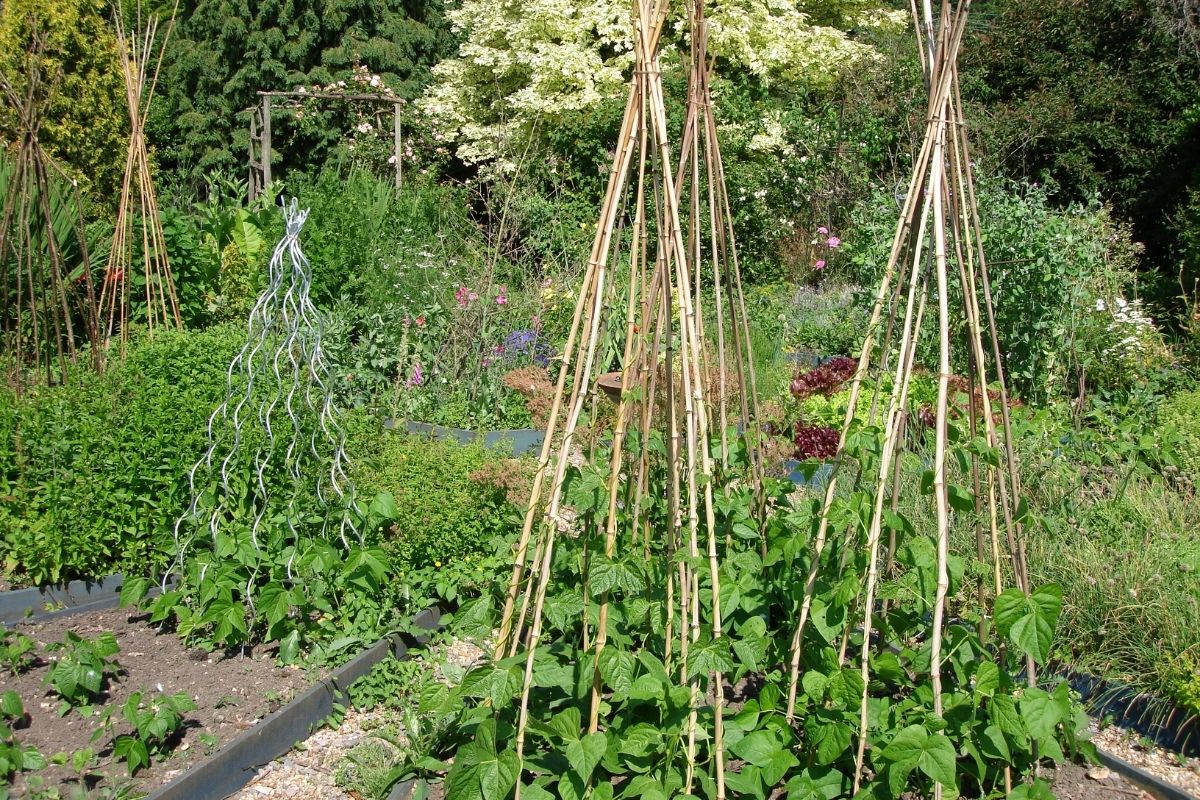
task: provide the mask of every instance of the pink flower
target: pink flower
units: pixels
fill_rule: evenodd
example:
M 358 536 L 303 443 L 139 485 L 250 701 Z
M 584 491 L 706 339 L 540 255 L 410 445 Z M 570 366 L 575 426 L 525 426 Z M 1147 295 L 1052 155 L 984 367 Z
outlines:
M 821 259 L 821 260 L 816 261 L 815 266 L 814 264 L 815 269 L 820 270 L 825 268 L 826 264 L 825 260 Z
M 419 327 L 424 327 L 426 323 L 426 319 L 424 315 L 420 315 L 416 317 L 415 323 Z
M 821 235 L 827 235 L 829 232 L 827 227 L 823 226 L 817 229 L 817 233 Z
M 827 239 L 827 244 L 831 249 L 835 249 L 840 246 L 841 242 L 840 237 L 832 236 Z
M 468 296 L 471 290 L 464 286 L 460 286 L 455 293 L 456 300 L 461 308 L 465 308 L 469 302 Z
M 423 381 L 423 375 L 420 364 L 416 363 L 413 368 L 409 378 L 406 383 L 409 388 L 422 385 Z
M 498 305 L 506 305 L 508 301 L 507 299 L 506 292 L 507 291 L 506 286 L 501 286 L 498 294 L 495 301 Z
M 541 321 L 539 316 L 535 314 L 531 318 L 531 327 L 536 330 L 540 329 L 541 325 Z

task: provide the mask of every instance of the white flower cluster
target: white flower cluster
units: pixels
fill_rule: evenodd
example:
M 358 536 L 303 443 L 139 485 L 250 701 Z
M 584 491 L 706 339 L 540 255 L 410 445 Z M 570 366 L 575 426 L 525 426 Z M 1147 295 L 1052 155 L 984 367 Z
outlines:
M 489 0 L 465 0 L 448 15 L 462 39 L 457 58 L 444 60 L 433 69 L 434 81 L 421 101 L 422 108 L 458 147 L 459 156 L 469 162 L 493 162 L 493 167 L 510 168 L 522 136 L 539 124 L 553 124 L 556 115 L 587 110 L 623 94 L 633 60 L 629 6 L 625 0 L 530 0 L 518 3 Z M 795 0 L 712 0 L 709 7 L 710 45 L 713 52 L 766 81 L 822 86 L 859 59 L 874 56 L 870 47 L 851 41 L 842 30 L 812 25 Z M 837 0 L 855 9 L 855 19 L 877 25 L 888 24 L 895 15 L 880 10 L 874 0 Z M 784 130 L 777 119 L 758 135 L 753 146 L 760 151 L 779 150 Z M 683 30 L 687 26 L 681 18 L 673 21 L 672 30 Z
M 1109 312 L 1111 318 L 1106 327 L 1107 332 L 1113 341 L 1104 351 L 1105 356 L 1121 358 L 1130 358 L 1146 354 L 1152 347 L 1158 336 L 1153 320 L 1145 312 L 1142 300 L 1136 299 L 1129 301 L 1118 295 L 1110 304 L 1102 298 L 1096 299 L 1096 312 Z
M 829 84 L 843 69 L 861 59 L 874 55 L 872 48 L 850 40 L 844 32 L 835 28 L 811 25 L 808 16 L 792 0 L 714 0 L 708 10 L 710 45 L 714 52 L 745 68 L 766 82 L 783 82 L 817 86 Z

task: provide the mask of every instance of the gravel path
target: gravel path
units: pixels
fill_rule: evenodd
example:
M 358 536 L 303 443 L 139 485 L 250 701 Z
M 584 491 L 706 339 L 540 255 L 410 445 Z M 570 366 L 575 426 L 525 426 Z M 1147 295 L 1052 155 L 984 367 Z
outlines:
M 1200 758 L 1181 759 L 1171 752 L 1158 747 L 1141 745 L 1138 735 L 1113 725 L 1093 734 L 1093 741 L 1098 747 L 1189 793 L 1200 799 Z
M 407 744 L 399 711 L 388 709 L 361 712 L 350 709 L 338 729 L 322 728 L 291 752 L 261 769 L 248 785 L 232 796 L 232 800 L 262 800 L 266 798 L 303 798 L 307 800 L 361 800 L 360 796 L 346 791 L 338 785 L 338 779 L 351 763 L 347 755 L 355 748 L 369 742 L 379 742 L 394 751 L 394 747 L 378 737 L 385 730 L 389 738 L 401 746 Z M 459 640 L 451 642 L 414 658 L 430 665 L 438 679 L 450 684 L 442 664 L 453 665 L 456 675 L 484 661 L 484 651 L 474 643 Z

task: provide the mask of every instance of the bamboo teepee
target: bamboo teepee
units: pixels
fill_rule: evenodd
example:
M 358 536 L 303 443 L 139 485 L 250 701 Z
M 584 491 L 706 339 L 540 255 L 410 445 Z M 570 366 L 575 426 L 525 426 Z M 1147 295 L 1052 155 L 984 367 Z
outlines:
M 0 75 L 0 89 L 15 118 L 18 133 L 15 147 L 0 159 L 0 188 L 3 192 L 3 209 L 0 213 L 0 342 L 7 381 L 19 390 L 39 373 L 50 383 L 66 380 L 68 365 L 76 361 L 81 348 L 96 339 L 98 316 L 80 200 L 75 184 L 43 149 L 39 139 L 44 110 L 56 88 L 45 80 L 39 66 L 45 41 L 35 28 L 27 54 L 23 89 L 13 86 L 14 76 Z
M 834 527 L 830 520 L 849 434 L 866 389 L 871 393 L 869 420 L 883 429 L 882 451 L 874 477 L 863 475 L 863 482 L 873 481 L 874 502 L 865 539 L 853 525 L 844 532 L 848 546 L 866 548 L 868 565 L 861 592 L 859 632 L 864 643 L 858 656 L 864 687 L 870 684 L 870 659 L 882 560 L 895 554 L 895 537 L 884 547 L 881 541 L 887 501 L 896 502 L 907 406 L 919 337 L 935 304 L 938 363 L 932 475 L 936 530 L 915 534 L 930 536 L 936 548 L 936 591 L 929 634 L 934 713 L 942 714 L 942 665 L 946 612 L 951 508 L 946 475 L 951 363 L 951 303 L 957 304 L 966 322 L 967 360 L 970 365 L 969 412 L 972 435 L 980 429 L 989 447 L 1002 454 L 995 464 L 972 455 L 971 471 L 977 515 L 986 522 L 976 525 L 977 558 L 990 566 L 991 576 L 981 584 L 977 611 L 986 619 L 1008 573 L 1021 591 L 1029 591 L 1017 502 L 1021 493 L 1013 449 L 1007 392 L 982 239 L 958 81 L 957 61 L 970 8 L 970 0 L 943 0 L 937 19 L 928 0 L 919 11 L 914 0 L 913 11 L 929 96 L 925 136 L 915 164 L 850 391 L 849 405 L 840 437 L 838 461 L 825 490 L 819 525 L 791 647 L 788 717 L 793 717 L 803 658 L 802 643 L 824 550 Z M 856 757 L 855 793 L 862 781 L 868 722 L 868 689 L 863 689 Z M 1034 681 L 1034 663 L 1027 663 L 1027 680 Z
M 138 6 L 139 33 L 130 38 L 119 10 L 114 16 L 130 121 L 130 132 L 118 214 L 100 300 L 103 330 L 106 343 L 118 337 L 122 351 L 128 338 L 135 253 L 141 262 L 146 324 L 151 331 L 159 327 L 183 328 L 154 188 L 145 133 L 145 126 L 163 56 L 175 19 L 173 11 L 157 49 L 158 19 L 152 17 L 142 28 Z
M 623 550 L 659 560 L 667 577 L 664 662 L 692 692 L 685 790 L 692 791 L 699 738 L 710 740 L 718 796 L 723 798 L 722 691 L 713 691 L 712 731 L 697 736 L 702 679 L 686 675 L 687 650 L 701 637 L 701 618 L 712 620 L 705 638 L 721 639 L 719 544 L 715 525 L 714 478 L 731 463 L 730 429 L 743 438 L 754 484 L 760 484 L 762 462 L 755 425 L 757 408 L 747 321 L 708 83 L 711 68 L 702 0 L 689 0 L 692 65 L 689 101 L 680 159 L 673 162 L 660 64 L 660 43 L 670 4 L 667 0 L 637 0 L 634 5 L 635 70 L 588 264 L 578 296 L 543 447 L 510 578 L 495 656 L 526 655 L 516 738 L 517 756 L 523 760 L 535 651 L 542 635 L 543 611 L 558 537 L 571 528 L 563 490 L 585 410 L 609 364 L 601 363 L 601 346 L 607 334 L 623 344 L 605 481 L 608 512 L 595 515 L 603 559 Z M 596 732 L 604 687 L 599 665 L 610 631 L 608 592 L 600 595 L 596 630 L 589 632 L 585 611 L 581 647 L 596 655 L 587 731 Z M 652 469 L 665 469 L 666 525 L 652 525 L 646 510 Z M 726 366 L 733 361 L 739 407 L 731 410 Z M 624 331 L 606 332 L 605 323 L 622 304 Z M 715 346 L 705 340 L 705 308 L 708 303 L 714 318 Z M 664 455 L 652 457 L 648 443 L 656 434 L 662 437 Z M 724 686 L 720 672 L 704 676 L 710 688 Z M 681 200 L 686 189 L 690 212 L 685 221 Z

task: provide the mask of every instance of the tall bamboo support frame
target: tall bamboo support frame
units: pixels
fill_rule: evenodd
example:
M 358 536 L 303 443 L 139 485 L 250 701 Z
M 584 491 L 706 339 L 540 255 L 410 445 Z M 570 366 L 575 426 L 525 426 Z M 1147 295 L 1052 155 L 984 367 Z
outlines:
M 82 203 L 76 185 L 43 149 L 39 139 L 43 110 L 58 87 L 46 81 L 37 64 L 45 42 L 35 28 L 26 57 L 26 84 L 23 93 L 13 86 L 8 77 L 0 74 L 0 93 L 16 114 L 20 136 L 10 160 L 11 169 L 0 221 L 0 332 L 5 335 L 4 366 L 8 383 L 21 392 L 31 375 L 41 375 L 49 383 L 67 380 L 70 365 L 77 362 L 81 346 L 96 342 L 98 333 L 98 308 L 83 220 Z M 68 264 L 55 225 L 51 199 L 57 187 L 67 187 L 71 230 L 69 237 L 77 247 L 78 264 Z M 86 351 L 93 367 L 103 366 L 95 347 Z
M 834 471 L 825 489 L 820 518 L 791 645 L 787 717 L 793 720 L 803 656 L 802 645 L 823 553 L 831 534 L 830 517 L 845 460 L 844 451 L 865 387 L 872 378 L 891 373 L 891 388 L 874 387 L 869 418 L 883 426 L 882 452 L 873 484 L 874 504 L 864 542 L 853 529 L 844 533 L 847 547 L 864 547 L 868 563 L 861 603 L 859 666 L 865 687 L 870 681 L 869 657 L 880 569 L 885 501 L 897 488 L 906 409 L 916 350 L 931 293 L 937 322 L 938 371 L 932 471 L 936 529 L 930 532 L 936 551 L 936 586 L 931 629 L 931 678 L 935 713 L 942 713 L 941 671 L 948 579 L 950 508 L 946 479 L 951 355 L 949 264 L 957 264 L 961 296 L 955 298 L 966 321 L 972 392 L 969 424 L 982 427 L 987 444 L 1003 454 L 999 465 L 983 464 L 973 455 L 971 467 L 978 511 L 986 510 L 989 524 L 976 526 L 977 554 L 992 558 L 990 594 L 981 586 L 978 609 L 985 618 L 991 615 L 989 601 L 1003 590 L 1005 550 L 1016 587 L 1029 592 L 1021 525 L 1016 510 L 1020 489 L 1008 410 L 1008 399 L 979 222 L 965 123 L 958 86 L 957 61 L 970 9 L 970 0 L 943 0 L 936 21 L 930 0 L 923 0 L 920 11 L 913 3 L 914 21 L 929 94 L 925 135 L 913 171 L 850 390 Z M 860 789 L 867 743 L 868 695 L 865 688 L 861 699 L 854 790 Z M 998 426 L 989 390 L 998 386 L 1001 422 Z M 1026 671 L 1029 682 L 1036 680 L 1035 665 L 1030 660 Z M 886 332 L 881 347 L 876 339 L 886 320 Z M 843 635 L 841 657 L 845 660 L 848 631 Z M 894 347 L 897 363 L 888 365 Z
M 597 349 L 610 306 L 624 304 L 625 322 L 621 383 L 608 459 L 607 508 L 603 531 L 604 556 L 612 557 L 619 547 L 641 547 L 648 556 L 654 532 L 641 512 L 651 467 L 644 446 L 635 461 L 627 452 L 629 434 L 635 429 L 643 446 L 653 431 L 662 431 L 666 447 L 668 526 L 656 534 L 668 556 L 687 553 L 667 567 L 666 662 L 691 689 L 685 790 L 695 781 L 700 680 L 686 675 L 687 650 L 701 637 L 701 587 L 711 588 L 710 637 L 721 638 L 719 561 L 723 543 L 717 542 L 713 477 L 730 463 L 729 425 L 740 418 L 756 496 L 761 501 L 762 454 L 757 430 L 758 404 L 739 265 L 708 83 L 711 72 L 703 0 L 689 0 L 691 60 L 687 115 L 678 163 L 672 159 L 658 49 L 671 0 L 635 0 L 633 17 L 636 65 L 590 255 L 574 311 L 543 446 L 509 580 L 495 655 L 499 658 L 525 651 L 525 667 L 516 734 L 516 755 L 523 760 L 535 650 L 542 633 L 543 611 L 564 504 L 563 487 L 583 412 L 606 365 L 599 363 Z M 608 638 L 610 597 L 600 596 L 594 636 L 584 624 L 581 645 L 596 657 L 586 729 L 597 731 L 604 687 L 598 664 Z M 718 797 L 725 797 L 721 689 L 714 695 L 713 748 L 714 780 Z M 705 302 L 715 302 L 716 364 L 708 364 L 704 318 Z M 730 410 L 726 363 L 732 359 L 740 387 L 738 408 Z M 622 491 L 633 493 L 632 514 L 622 519 L 617 512 Z M 620 227 L 632 211 L 625 256 Z M 620 276 L 628 279 L 625 297 L 613 297 Z M 723 674 L 707 675 L 711 687 L 724 686 Z M 714 425 L 720 425 L 719 450 L 713 450 Z M 719 385 L 716 403 L 708 390 L 714 377 Z M 685 188 L 691 207 L 682 208 Z
M 160 41 L 158 35 L 158 19 L 153 17 L 142 27 L 138 8 L 138 35 L 130 37 L 119 9 L 114 18 L 130 122 L 130 132 L 118 213 L 100 301 L 104 338 L 110 342 L 116 337 L 122 354 L 128 340 L 132 277 L 135 247 L 139 249 L 144 286 L 146 325 L 152 333 L 158 328 L 182 329 L 183 325 L 173 277 L 171 272 L 151 169 L 145 128 L 164 53 L 174 25 L 177 5 L 172 12 Z

